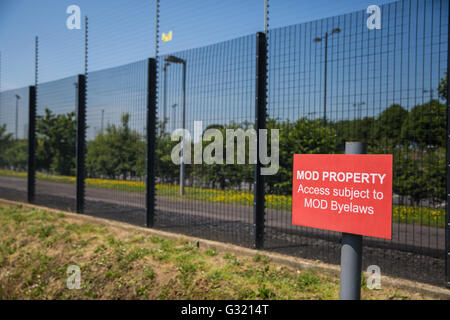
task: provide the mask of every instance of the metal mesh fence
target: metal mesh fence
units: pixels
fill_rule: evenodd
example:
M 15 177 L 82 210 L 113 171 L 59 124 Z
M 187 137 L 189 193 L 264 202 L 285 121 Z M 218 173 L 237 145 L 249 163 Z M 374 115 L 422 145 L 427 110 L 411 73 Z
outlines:
M 273 126 L 281 128 L 280 150 L 289 150 L 285 156 L 281 153 L 281 169 L 278 175 L 270 177 L 266 217 L 266 248 L 278 249 L 291 254 L 338 263 L 340 256 L 340 234 L 332 232 L 292 226 L 291 219 L 290 188 L 283 188 L 283 182 L 292 180 L 290 171 L 293 153 L 343 153 L 344 141 L 360 141 L 368 144 L 368 153 L 386 153 L 394 155 L 394 178 L 393 239 L 389 241 L 365 238 L 363 267 L 379 265 L 384 273 L 426 278 L 438 284 L 443 274 L 445 251 L 445 164 L 446 100 L 438 90 L 447 69 L 448 31 L 448 2 L 436 1 L 402 1 L 382 6 L 381 29 L 370 30 L 366 23 L 368 15 L 363 11 L 298 25 L 271 30 L 269 34 L 269 92 L 268 115 Z M 277 201 L 283 194 L 289 201 Z M 419 275 L 417 269 L 428 271 Z
M 64 210 L 75 211 L 76 205 L 75 177 L 76 167 L 76 107 L 77 77 L 69 77 L 63 79 L 39 84 L 37 90 L 36 115 L 36 199 L 36 203 Z
M 77 128 L 77 76 L 38 84 L 36 128 L 36 203 L 75 212 L 80 196 L 85 200 L 84 213 L 145 226 L 147 213 L 155 212 L 155 228 L 251 247 L 255 246 L 255 167 L 250 158 L 253 137 L 246 130 L 255 128 L 255 106 L 265 96 L 257 90 L 260 84 L 256 32 L 263 29 L 263 2 L 222 4 L 212 9 L 205 2 L 185 3 L 164 0 L 159 7 L 142 3 L 127 10 L 123 2 L 105 12 L 104 17 L 89 17 L 89 43 L 79 30 L 68 39 L 75 54 L 65 61 L 68 52 L 64 45 L 53 46 L 50 36 L 40 42 L 39 78 L 48 81 L 54 74 L 60 77 L 87 71 L 87 54 L 90 62 L 86 85 L 86 128 Z M 363 266 L 379 265 L 382 273 L 441 285 L 445 268 L 447 105 L 445 73 L 448 69 L 448 46 L 449 2 L 442 0 L 405 0 L 382 5 L 380 29 L 368 27 L 366 10 L 289 26 L 269 29 L 267 36 L 267 106 L 265 124 L 268 129 L 279 129 L 280 168 L 276 174 L 265 177 L 264 249 L 331 263 L 339 263 L 341 233 L 291 225 L 292 154 L 313 153 L 320 154 L 343 153 L 346 140 L 365 142 L 370 154 L 394 154 L 393 237 L 391 241 L 364 237 Z M 28 88 L 0 92 L 0 197 L 18 200 L 26 199 L 26 162 L 28 107 Z M 77 134 L 86 135 L 85 174 L 86 194 L 76 193 Z M 157 113 L 156 128 L 155 163 L 147 162 L 148 108 Z M 146 199 L 146 178 L 151 169 L 155 169 L 156 208 Z M 278 2 L 268 14 L 276 27 L 294 19 L 281 20 L 275 13 L 281 8 Z M 156 53 L 158 77 L 149 74 L 149 59 Z M 150 81 L 158 83 L 157 105 L 151 103 Z M 245 164 L 235 163 L 239 146 L 244 146 Z M 244 140 L 228 139 L 238 130 L 248 133 Z M 227 27 L 247 18 L 245 26 Z M 233 150 L 232 164 L 227 163 L 230 146 Z M 177 160 L 181 154 L 187 163 L 183 166 Z M 259 10 L 248 12 L 249 6 Z M 128 23 L 133 15 L 136 23 Z M 111 19 L 117 23 L 110 28 Z M 154 20 L 159 13 L 159 24 Z
M 26 88 L 4 91 L 0 93 L 0 169 L 1 173 L 0 178 L 0 194 L 9 199 L 21 201 L 26 201 L 27 197 L 27 159 L 28 137 L 28 97 L 29 91 L 27 86 Z
M 219 159 L 221 152 L 225 158 L 225 142 L 214 134 L 223 133 L 228 129 L 253 128 L 254 118 L 255 72 L 255 36 L 248 36 L 200 48 L 175 53 L 170 57 L 166 56 L 160 57 L 160 78 L 158 106 L 160 125 L 159 130 L 157 162 L 157 204 L 156 227 L 166 228 L 212 239 L 220 239 L 246 245 L 251 244 L 253 167 L 248 165 L 209 164 L 205 163 L 203 157 L 205 153 L 216 155 Z M 176 144 L 180 145 L 182 140 L 180 134 L 175 142 L 169 137 L 179 129 L 187 129 L 185 157 L 189 154 L 191 158 L 185 166 L 184 178 L 180 177 L 181 166 L 172 161 L 171 153 Z M 186 62 L 186 86 L 183 93 L 183 63 L 173 63 L 174 57 Z M 216 150 L 207 149 L 207 130 L 209 130 L 209 140 L 219 143 Z M 183 108 L 185 108 L 185 123 L 183 124 Z M 184 188 L 179 186 L 182 179 L 185 184 Z M 183 94 L 185 94 L 185 104 L 183 104 Z M 237 200 L 225 201 L 232 198 Z
M 246 35 L 253 34 L 264 29 L 264 2 L 259 0 L 215 2 L 205 0 L 180 2 L 176 0 L 159 0 L 159 35 L 158 39 L 159 51 L 162 55 L 203 46 L 234 39 Z
M 143 60 L 127 65 L 89 73 L 87 96 L 87 116 L 86 187 L 86 213 L 129 222 L 141 225 L 145 225 L 145 179 L 146 171 L 145 160 L 146 110 L 147 88 L 147 61 Z

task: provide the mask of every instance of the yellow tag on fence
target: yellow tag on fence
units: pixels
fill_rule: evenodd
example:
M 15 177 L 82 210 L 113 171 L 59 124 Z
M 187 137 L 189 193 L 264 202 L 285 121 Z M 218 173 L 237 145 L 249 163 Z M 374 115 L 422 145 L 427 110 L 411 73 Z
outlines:
M 171 41 L 172 39 L 172 32 L 171 30 L 168 34 L 162 33 L 162 41 L 164 42 Z

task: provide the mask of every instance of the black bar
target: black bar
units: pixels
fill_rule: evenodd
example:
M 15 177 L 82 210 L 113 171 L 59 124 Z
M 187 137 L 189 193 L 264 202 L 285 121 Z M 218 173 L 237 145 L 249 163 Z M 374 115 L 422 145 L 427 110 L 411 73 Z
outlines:
M 86 126 L 86 79 L 85 75 L 78 75 L 77 94 L 77 131 L 76 154 L 76 213 L 84 213 L 85 193 L 85 148 Z
M 265 129 L 266 123 L 266 101 L 267 95 L 266 91 L 267 87 L 267 46 L 266 35 L 258 31 L 256 39 L 256 70 L 255 123 L 255 127 L 257 139 L 256 148 L 256 161 L 254 173 L 254 208 L 253 212 L 254 228 L 254 247 L 257 249 L 262 249 L 264 245 L 265 203 L 264 176 L 261 175 L 261 167 L 262 165 L 259 156 L 259 129 Z
M 445 262 L 445 276 L 446 284 L 447 288 L 450 288 L 450 210 L 449 206 L 450 196 L 450 172 L 449 168 L 450 164 L 450 120 L 449 122 L 450 104 L 449 100 L 450 92 L 450 87 L 449 83 L 450 77 L 450 58 L 449 54 L 450 50 L 450 23 L 448 23 L 448 37 L 447 66 L 447 147 L 446 145 L 447 153 L 446 165 L 447 182 L 447 186 L 446 190 L 447 194 L 446 213 L 445 244 L 445 255 L 446 253 Z M 450 5 L 449 8 L 448 19 L 450 19 Z
M 27 185 L 27 199 L 29 203 L 33 203 L 35 198 L 35 182 L 36 160 L 36 135 L 35 131 L 36 123 L 36 86 L 29 86 L 29 118 L 28 141 L 28 162 Z
M 147 227 L 154 227 L 155 203 L 155 176 L 156 178 L 155 169 L 156 137 L 156 99 L 157 77 L 156 67 L 157 69 L 156 59 L 152 58 L 148 58 L 148 77 L 147 100 L 147 126 L 146 138 L 147 136 L 146 145 L 146 173 L 147 171 L 146 180 L 146 223 Z

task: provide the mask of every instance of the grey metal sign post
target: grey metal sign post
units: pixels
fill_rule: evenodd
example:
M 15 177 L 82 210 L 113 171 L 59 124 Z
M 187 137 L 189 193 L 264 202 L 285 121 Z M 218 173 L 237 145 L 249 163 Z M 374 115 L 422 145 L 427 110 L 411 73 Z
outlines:
M 340 290 L 340 300 L 359 300 L 360 298 L 361 277 L 362 263 L 362 235 L 343 233 L 342 236 L 341 259 Z M 346 154 L 366 154 L 366 148 L 364 144 L 360 142 L 346 142 L 345 151 Z

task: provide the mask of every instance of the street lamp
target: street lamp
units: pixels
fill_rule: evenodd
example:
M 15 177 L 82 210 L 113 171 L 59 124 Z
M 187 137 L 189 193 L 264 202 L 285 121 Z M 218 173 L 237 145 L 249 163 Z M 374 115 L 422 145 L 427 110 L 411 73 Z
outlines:
M 173 125 L 172 130 L 173 132 L 176 128 L 176 115 L 175 111 L 176 112 L 175 108 L 177 107 L 177 104 L 173 104 L 172 107 L 173 112 L 172 117 Z
M 362 106 L 365 105 L 365 102 L 361 102 L 357 103 L 354 103 L 353 106 L 356 107 L 357 107 L 358 111 L 358 118 L 361 119 L 362 113 Z
M 163 104 L 163 122 L 164 126 L 163 129 L 163 133 L 165 130 L 166 113 L 167 95 L 167 77 L 166 73 L 167 71 L 167 67 L 171 64 L 169 63 L 167 61 L 162 69 L 163 73 L 164 80 L 163 78 L 163 82 L 164 89 Z
M 180 195 L 184 195 L 185 174 L 184 169 L 185 171 L 184 160 L 184 140 L 185 118 L 185 112 L 186 98 L 185 100 L 186 92 L 186 60 L 180 58 L 172 55 L 165 56 L 165 61 L 171 63 L 183 64 L 183 82 L 182 89 L 183 93 L 182 102 L 182 127 L 183 131 L 182 140 L 181 150 L 180 167 Z
M 328 37 L 334 34 L 338 34 L 342 31 L 338 28 L 334 28 L 331 33 L 326 32 L 323 38 L 318 38 L 317 36 L 314 40 L 314 42 L 321 42 L 324 38 L 325 44 L 325 60 L 324 75 L 325 73 L 324 80 L 324 118 L 323 116 L 324 121 L 324 125 L 326 125 L 327 119 L 326 121 L 326 116 L 327 90 L 327 60 L 328 52 L 327 54 L 328 48 Z
M 18 105 L 19 101 L 21 98 L 20 96 L 16 94 L 15 97 L 16 97 L 16 101 L 15 124 L 15 139 L 18 140 Z
M 430 88 L 429 90 L 425 89 L 424 88 L 423 93 L 429 93 L 430 95 L 430 101 L 434 100 L 433 99 L 433 89 Z
M 103 134 L 104 130 L 104 109 L 101 109 L 101 134 Z

